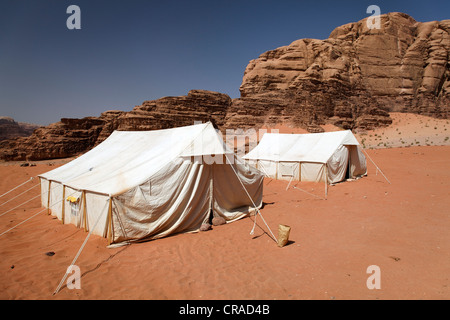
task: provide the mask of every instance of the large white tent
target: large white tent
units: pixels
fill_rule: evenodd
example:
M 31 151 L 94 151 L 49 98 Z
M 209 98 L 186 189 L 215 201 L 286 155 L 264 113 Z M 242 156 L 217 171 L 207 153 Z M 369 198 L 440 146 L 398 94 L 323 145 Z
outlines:
M 243 157 L 248 163 L 264 172 L 268 176 L 276 179 L 300 181 L 321 181 L 330 184 L 342 181 L 348 178 L 357 178 L 367 173 L 366 159 L 357 140 L 350 130 L 341 131 L 305 134 L 289 134 L 265 133 L 256 147 Z
M 244 217 L 255 207 L 259 208 L 262 204 L 263 174 L 247 164 L 226 147 L 221 137 L 209 121 L 208 123 L 170 129 L 147 131 L 115 131 L 104 141 L 90 151 L 68 163 L 44 174 L 40 175 L 42 205 L 48 208 L 50 213 L 65 223 L 70 223 L 96 234 L 108 238 L 110 243 L 155 239 L 176 233 L 194 231 L 211 218 L 211 214 L 222 217 L 228 222 Z

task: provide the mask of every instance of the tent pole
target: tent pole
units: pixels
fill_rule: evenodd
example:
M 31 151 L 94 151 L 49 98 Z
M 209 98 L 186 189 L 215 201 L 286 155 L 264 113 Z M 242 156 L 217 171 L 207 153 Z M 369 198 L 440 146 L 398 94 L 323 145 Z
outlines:
M 87 224 L 87 218 L 86 201 L 86 191 L 83 191 L 83 197 L 82 195 L 83 201 L 83 212 L 84 226 L 84 230 L 87 231 L 88 231 Z
M 211 172 L 210 185 L 210 205 L 209 203 L 210 209 L 210 214 L 211 212 L 214 218 L 214 209 L 213 211 L 214 203 L 214 168 L 214 164 L 210 165 Z
M 108 216 L 107 221 L 108 227 L 107 236 L 108 240 L 108 244 L 109 246 L 112 242 L 112 197 L 109 198 Z
M 48 189 L 47 210 L 47 214 L 50 215 L 50 194 L 51 184 L 51 180 L 49 180 Z
M 62 214 L 61 218 L 62 224 L 64 224 L 65 216 L 65 185 L 63 185 L 63 189 L 62 202 Z
M 276 172 L 275 179 L 279 179 L 278 176 L 278 167 L 279 163 L 280 162 L 276 161 Z

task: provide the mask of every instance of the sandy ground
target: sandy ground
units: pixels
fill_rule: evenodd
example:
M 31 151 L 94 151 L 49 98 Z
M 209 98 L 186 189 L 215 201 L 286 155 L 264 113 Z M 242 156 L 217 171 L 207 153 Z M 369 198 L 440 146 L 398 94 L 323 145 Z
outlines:
M 291 226 L 290 242 L 283 248 L 277 247 L 259 216 L 254 235 L 250 235 L 255 217 L 248 217 L 230 224 L 214 227 L 211 231 L 188 234 L 181 234 L 153 241 L 115 248 L 107 248 L 107 240 L 92 234 L 77 261 L 81 271 L 81 289 L 69 289 L 64 285 L 58 294 L 52 295 L 87 236 L 87 232 L 72 225 L 62 225 L 60 221 L 42 211 L 38 197 L 14 210 L 14 207 L 38 195 L 39 186 L 12 200 L 4 202 L 38 184 L 36 179 L 0 198 L 0 299 L 214 299 L 266 299 L 291 300 L 316 299 L 450 299 L 450 178 L 450 146 L 436 146 L 447 133 L 445 120 L 438 120 L 437 129 L 429 122 L 430 133 L 421 130 L 424 144 L 427 138 L 430 146 L 393 147 L 367 150 L 368 154 L 388 178 L 391 184 L 376 170 L 372 162 L 368 161 L 368 176 L 358 180 L 329 186 L 327 199 L 323 201 L 325 185 L 312 183 L 294 183 L 286 190 L 288 182 L 266 179 L 264 183 L 264 206 L 261 212 L 275 236 L 279 223 Z M 0 168 L 0 195 L 32 177 L 55 168 L 69 160 L 35 162 L 36 166 L 21 167 L 19 163 L 1 163 Z M 366 269 L 373 264 L 380 268 L 380 289 L 368 289 L 366 282 L 369 276 Z M 392 126 L 375 132 L 381 132 L 393 142 L 397 130 Z M 395 124 L 406 137 L 406 115 Z M 440 134 L 431 139 L 433 130 Z
M 394 122 L 389 127 L 381 128 L 365 133 L 360 133 L 356 135 L 361 144 L 367 148 L 383 148 L 396 147 L 419 146 L 446 145 L 450 145 L 450 120 L 441 119 L 437 119 L 425 116 L 411 114 L 397 113 L 391 113 L 391 117 Z

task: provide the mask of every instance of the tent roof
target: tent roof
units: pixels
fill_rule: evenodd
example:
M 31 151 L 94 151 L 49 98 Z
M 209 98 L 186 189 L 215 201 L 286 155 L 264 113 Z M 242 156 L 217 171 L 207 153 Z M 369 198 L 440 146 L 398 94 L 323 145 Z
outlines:
M 144 182 L 170 162 L 185 157 L 199 155 L 232 153 L 225 144 L 210 122 L 208 123 L 162 130 L 142 131 L 114 131 L 107 139 L 91 150 L 70 162 L 60 167 L 40 175 L 40 177 L 50 180 L 59 182 L 65 185 L 78 190 L 87 190 L 103 194 L 114 195 L 120 194 Z
M 326 163 L 335 151 L 341 145 L 359 145 L 357 140 L 349 129 L 344 131 L 326 132 L 322 133 L 294 134 L 265 133 L 256 147 L 243 157 L 244 159 L 282 161 L 313 162 Z

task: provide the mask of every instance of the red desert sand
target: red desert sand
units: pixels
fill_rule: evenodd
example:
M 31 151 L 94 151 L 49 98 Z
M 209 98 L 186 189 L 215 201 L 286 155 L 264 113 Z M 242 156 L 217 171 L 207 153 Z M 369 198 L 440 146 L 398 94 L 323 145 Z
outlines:
M 176 235 L 158 240 L 107 249 L 107 239 L 91 235 L 76 263 L 81 272 L 81 289 L 69 289 L 65 282 L 58 294 L 52 295 L 89 233 L 72 225 L 65 225 L 45 211 L 27 220 L 41 210 L 38 186 L 13 200 L 5 202 L 37 184 L 35 179 L 0 199 L 0 299 L 240 299 L 270 299 L 289 300 L 312 299 L 450 299 L 450 150 L 450 146 L 415 146 L 414 136 L 405 136 L 414 125 L 419 132 L 418 122 L 424 117 L 397 114 L 391 127 L 364 133 L 367 142 L 378 144 L 373 138 L 375 132 L 392 142 L 397 134 L 396 128 L 402 128 L 403 140 L 414 142 L 408 146 L 365 150 L 389 180 L 390 185 L 368 158 L 368 175 L 360 179 L 329 186 L 327 199 L 323 201 L 325 184 L 294 182 L 287 191 L 288 182 L 265 178 L 262 215 L 277 237 L 279 224 L 291 226 L 288 245 L 279 248 L 259 216 L 254 234 L 250 235 L 255 217 L 250 217 L 203 232 Z M 36 166 L 21 167 L 19 163 L 1 163 L 0 195 L 38 174 L 51 170 L 71 159 L 35 162 Z M 440 137 L 422 137 L 435 144 L 443 144 L 446 134 L 446 120 L 426 119 Z M 367 289 L 368 266 L 379 266 L 381 289 Z M 16 209 L 10 210 L 36 196 L 36 198 Z

